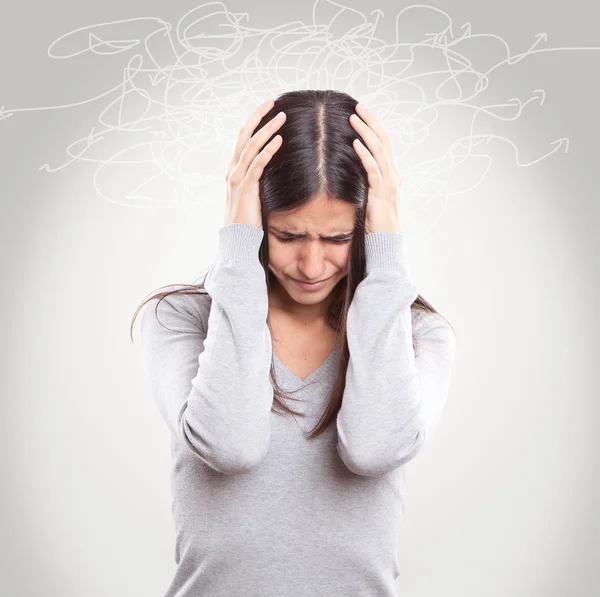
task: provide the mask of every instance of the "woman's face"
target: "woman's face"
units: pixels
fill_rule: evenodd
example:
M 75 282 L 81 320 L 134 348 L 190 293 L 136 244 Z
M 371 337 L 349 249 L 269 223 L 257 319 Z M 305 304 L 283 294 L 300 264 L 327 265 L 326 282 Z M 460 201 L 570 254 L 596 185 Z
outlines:
M 347 275 L 351 243 L 354 229 L 354 221 L 355 207 L 341 200 L 330 200 L 325 195 L 320 195 L 292 213 L 272 213 L 268 215 L 269 268 L 287 294 L 282 300 L 308 305 L 314 305 L 322 302 L 342 278 Z M 296 281 L 313 282 L 326 280 L 316 288 L 306 288 Z M 334 235 L 338 240 L 321 238 Z M 300 235 L 295 238 L 291 234 Z

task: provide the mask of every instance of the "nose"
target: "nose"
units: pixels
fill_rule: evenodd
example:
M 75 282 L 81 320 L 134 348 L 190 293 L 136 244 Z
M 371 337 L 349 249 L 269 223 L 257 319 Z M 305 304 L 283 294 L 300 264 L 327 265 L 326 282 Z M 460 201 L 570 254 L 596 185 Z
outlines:
M 324 259 L 325 251 L 323 247 L 319 241 L 313 241 L 309 239 L 302 243 L 301 253 L 299 263 L 300 263 L 299 270 L 302 274 L 305 281 L 314 281 L 322 279 L 325 275 L 326 268 Z

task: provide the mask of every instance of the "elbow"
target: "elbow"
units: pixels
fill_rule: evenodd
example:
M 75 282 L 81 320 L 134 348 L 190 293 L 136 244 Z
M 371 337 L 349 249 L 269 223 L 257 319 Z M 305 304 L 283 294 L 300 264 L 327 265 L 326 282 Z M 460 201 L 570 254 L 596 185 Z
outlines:
M 236 437 L 220 435 L 215 437 L 214 441 L 210 441 L 198 435 L 187 423 L 183 417 L 180 429 L 183 442 L 190 450 L 206 464 L 218 472 L 229 475 L 248 473 L 262 462 L 268 451 L 270 440 L 270 432 L 269 428 L 263 435 L 250 438 L 240 434 Z
M 225 452 L 223 451 L 213 453 L 210 464 L 216 471 L 229 475 L 236 475 L 250 472 L 262 462 L 266 454 L 266 450 L 253 450 L 246 449 L 234 452 L 230 451 Z
M 384 445 L 379 450 L 361 450 L 355 447 L 351 450 L 338 441 L 338 452 L 343 462 L 350 471 L 358 475 L 369 477 L 381 476 L 405 464 L 414 458 L 420 451 L 425 441 L 425 432 L 424 428 L 419 428 L 416 433 L 393 448 L 385 449 Z

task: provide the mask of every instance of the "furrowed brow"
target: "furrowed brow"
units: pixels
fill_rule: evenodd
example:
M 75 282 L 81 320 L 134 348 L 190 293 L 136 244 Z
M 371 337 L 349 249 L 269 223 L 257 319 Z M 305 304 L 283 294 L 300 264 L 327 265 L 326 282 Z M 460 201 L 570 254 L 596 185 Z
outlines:
M 270 230 L 274 231 L 281 235 L 291 238 L 304 238 L 308 236 L 306 233 L 294 233 L 278 229 L 274 227 L 270 227 Z M 330 236 L 326 236 L 320 235 L 321 239 L 326 240 L 343 240 L 353 236 L 354 232 L 350 230 L 350 232 L 343 233 L 336 235 Z

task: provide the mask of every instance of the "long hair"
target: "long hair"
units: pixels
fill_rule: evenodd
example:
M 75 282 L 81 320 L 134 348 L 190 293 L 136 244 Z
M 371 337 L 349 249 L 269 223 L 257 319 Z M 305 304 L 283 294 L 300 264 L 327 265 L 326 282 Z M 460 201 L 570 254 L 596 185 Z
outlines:
M 344 201 L 355 207 L 355 225 L 348 265 L 348 274 L 333 288 L 334 297 L 327 314 L 327 324 L 337 333 L 337 343 L 340 348 L 335 379 L 324 410 L 317 424 L 308 434 L 309 440 L 318 437 L 335 420 L 342 403 L 349 356 L 346 328 L 348 310 L 357 287 L 366 275 L 366 263 L 364 246 L 368 177 L 360 158 L 353 149 L 352 142 L 358 136 L 348 119 L 355 110 L 356 100 L 346 93 L 333 90 L 299 90 L 283 93 L 276 99 L 272 108 L 262 119 L 252 134 L 256 133 L 280 111 L 285 111 L 287 118 L 275 134 L 282 134 L 283 143 L 267 164 L 260 179 L 259 187 L 264 235 L 259 251 L 259 260 L 265 271 L 267 290 L 270 294 L 274 276 L 269 268 L 268 225 L 267 217 L 269 213 L 298 209 L 316 196 L 323 194 L 330 199 Z M 208 294 L 202 282 L 198 284 L 177 284 L 183 288 L 155 293 L 140 304 L 133 316 L 130 328 L 131 340 L 134 322 L 141 308 L 152 299 L 159 298 L 155 308 L 155 315 L 161 299 L 172 294 Z M 274 391 L 273 411 L 278 414 L 288 413 L 293 415 L 304 416 L 290 408 L 284 401 L 297 399 L 284 392 L 277 383 L 274 362 L 272 357 L 270 375 Z M 411 309 L 439 313 L 419 294 L 411 305 Z M 418 342 L 413 334 L 413 347 L 416 354 Z

